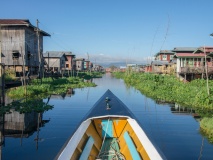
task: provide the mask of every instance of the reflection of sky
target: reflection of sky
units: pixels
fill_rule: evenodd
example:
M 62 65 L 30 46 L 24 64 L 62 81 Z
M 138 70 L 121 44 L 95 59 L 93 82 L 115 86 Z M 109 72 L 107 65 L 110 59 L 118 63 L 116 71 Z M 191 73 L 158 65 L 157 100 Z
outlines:
M 198 159 L 202 142 L 202 137 L 199 133 L 199 124 L 191 115 L 179 115 L 171 113 L 169 105 L 161 105 L 157 104 L 152 100 L 142 95 L 138 91 L 131 87 L 129 88 L 125 86 L 123 80 L 116 79 L 110 76 L 110 74 L 106 74 L 103 78 L 95 79 L 94 82 L 99 86 L 89 88 L 75 89 L 75 94 L 70 97 L 65 97 L 65 99 L 50 99 L 49 104 L 54 105 L 54 109 L 44 113 L 43 119 L 50 119 L 50 122 L 41 128 L 39 135 L 40 139 L 38 152 L 36 149 L 36 144 L 34 140 L 36 133 L 27 139 L 23 139 L 23 143 L 21 147 L 20 143 L 20 139 L 10 138 L 6 138 L 6 144 L 3 148 L 3 159 L 22 159 L 33 159 L 37 160 L 48 159 L 53 159 L 66 141 L 74 131 L 83 117 L 99 98 L 104 94 L 107 89 L 109 89 L 121 100 L 126 104 L 135 115 L 143 128 L 154 141 L 157 145 L 164 153 L 167 158 L 172 160 L 179 159 Z M 212 155 L 213 146 L 208 143 L 206 139 L 204 139 L 204 143 L 202 159 L 213 159 L 213 153 Z

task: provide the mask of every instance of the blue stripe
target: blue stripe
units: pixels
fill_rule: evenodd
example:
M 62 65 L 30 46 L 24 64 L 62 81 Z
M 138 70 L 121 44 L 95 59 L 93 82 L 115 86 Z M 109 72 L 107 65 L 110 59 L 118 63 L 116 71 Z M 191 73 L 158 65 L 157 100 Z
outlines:
M 137 160 L 141 160 L 141 158 L 138 152 L 137 151 L 135 146 L 131 138 L 127 132 L 124 133 L 124 138 L 127 144 L 127 145 L 132 157 L 132 159 Z
M 84 160 L 88 159 L 90 153 L 93 145 L 94 143 L 94 139 L 90 136 L 87 142 L 81 155 L 79 160 Z
M 110 138 L 113 137 L 113 129 L 112 131 L 113 125 L 112 120 L 102 120 L 102 137 L 104 137 L 106 133 L 106 138 Z

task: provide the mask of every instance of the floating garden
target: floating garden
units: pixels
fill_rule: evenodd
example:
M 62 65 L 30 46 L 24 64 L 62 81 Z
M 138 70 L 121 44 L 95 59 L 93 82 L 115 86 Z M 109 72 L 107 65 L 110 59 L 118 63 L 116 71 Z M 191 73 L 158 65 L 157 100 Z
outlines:
M 192 81 L 188 83 L 185 83 L 181 81 L 174 76 L 168 75 L 159 75 L 147 73 L 128 73 L 116 72 L 112 74 L 116 77 L 124 79 L 125 83 L 134 87 L 143 93 L 143 94 L 156 100 L 162 100 L 166 102 L 177 103 L 185 106 L 192 107 L 202 118 L 200 124 L 201 130 L 205 132 L 209 136 L 207 136 L 212 143 L 213 135 L 213 81 L 208 81 L 208 89 L 207 86 L 207 81 L 203 79 L 197 79 Z M 209 89 L 209 94 L 207 93 Z
M 53 77 L 38 79 L 34 79 L 30 81 L 30 84 L 17 87 L 9 89 L 6 94 L 15 101 L 7 105 L 0 108 L 0 113 L 2 114 L 9 113 L 11 108 L 12 108 L 21 113 L 28 113 L 34 111 L 40 113 L 41 113 L 48 110 L 53 108 L 53 106 L 47 104 L 42 101 L 42 99 L 46 98 L 50 95 L 56 94 L 58 95 L 62 95 L 66 94 L 68 90 L 76 88 L 93 87 L 97 86 L 95 85 L 97 84 L 92 83 L 91 78 L 98 78 L 102 77 L 102 73 L 94 72 L 80 72 L 79 71 L 78 76 L 72 77 Z

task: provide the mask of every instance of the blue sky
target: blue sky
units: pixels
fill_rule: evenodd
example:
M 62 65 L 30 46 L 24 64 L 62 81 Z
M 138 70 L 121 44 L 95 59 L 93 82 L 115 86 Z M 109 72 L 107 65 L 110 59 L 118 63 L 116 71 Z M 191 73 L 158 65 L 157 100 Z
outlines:
M 136 60 L 143 61 L 152 56 L 162 49 L 170 50 L 176 47 L 188 47 L 213 46 L 213 39 L 209 36 L 213 31 L 213 0 L 38 0 L 36 1 L 24 0 L 1 1 L 0 18 L 25 19 L 29 19 L 32 24 L 36 25 L 36 19 L 40 20 L 39 27 L 52 35 L 44 38 L 44 51 L 72 51 L 78 57 L 86 57 L 87 53 L 90 55 L 90 59 L 93 60 L 109 62 L 121 59 L 132 61 Z

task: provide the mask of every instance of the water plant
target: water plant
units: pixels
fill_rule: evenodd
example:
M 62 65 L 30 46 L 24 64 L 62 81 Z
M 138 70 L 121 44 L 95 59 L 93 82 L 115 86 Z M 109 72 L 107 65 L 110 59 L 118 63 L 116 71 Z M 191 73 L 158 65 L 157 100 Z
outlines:
M 97 86 L 93 83 L 91 82 L 84 82 L 83 79 L 82 79 L 78 77 L 74 77 L 64 78 L 65 77 L 61 78 L 55 79 L 54 80 L 51 78 L 44 78 L 42 81 L 42 85 L 37 79 L 33 80 L 32 80 L 31 84 L 25 87 L 23 86 L 13 88 L 7 91 L 7 95 L 12 98 L 15 99 L 19 99 L 25 97 L 29 97 L 31 98 L 36 97 L 45 98 L 49 95 L 54 94 L 61 94 L 66 93 L 66 91 L 70 88 L 78 88 L 89 87 L 93 87 Z
M 201 120 L 200 124 L 201 132 L 205 133 L 204 134 L 212 144 L 213 142 L 213 118 L 211 117 L 212 118 L 206 117 L 205 117 Z
M 133 73 L 135 72 L 129 73 L 116 72 L 112 74 L 116 77 L 124 79 L 125 83 L 134 87 L 143 93 L 143 94 L 156 100 L 162 100 L 166 102 L 170 102 L 174 103 L 174 102 L 187 107 L 192 107 L 195 111 L 197 113 L 203 118 L 200 124 L 203 133 L 205 133 L 212 143 L 213 141 L 213 117 L 212 119 L 213 113 L 213 81 L 209 81 L 210 94 L 207 93 L 206 84 L 206 80 L 202 79 L 198 79 L 194 80 L 189 83 L 184 83 L 174 76 L 168 75 L 159 75 L 147 73 Z
M 42 113 L 49 110 L 53 108 L 53 105 L 49 105 L 49 104 L 43 102 L 42 99 L 24 99 L 20 100 L 14 101 L 10 103 L 5 106 L 1 106 L 0 109 L 0 114 L 5 114 L 10 113 L 10 110 L 13 109 L 18 112 L 22 114 L 23 113 L 29 113 L 33 112 Z
M 144 94 L 154 99 L 159 100 L 163 100 L 169 102 L 176 102 L 182 105 L 191 106 L 192 106 L 196 109 L 200 108 L 205 109 L 213 109 L 213 89 L 210 90 L 210 95 L 207 94 L 206 88 L 206 84 L 205 80 L 195 80 L 189 83 L 184 83 L 178 79 L 174 76 L 168 75 L 158 75 L 146 73 L 133 73 L 129 74 L 123 73 L 114 73 L 115 76 L 124 79 L 126 83 L 134 87 L 139 90 Z M 210 88 L 213 88 L 213 83 L 211 80 L 209 83 Z

